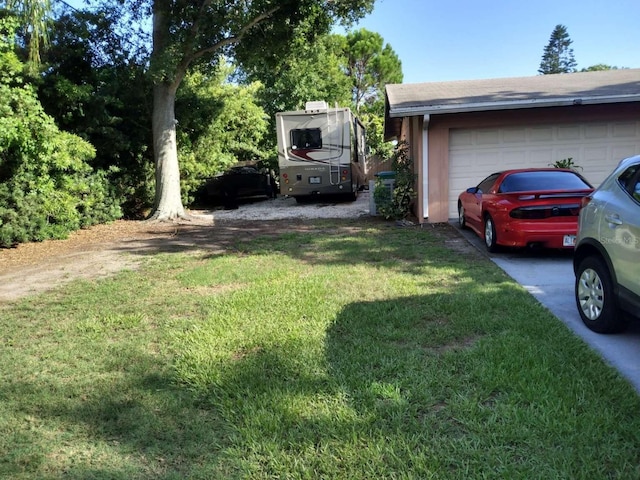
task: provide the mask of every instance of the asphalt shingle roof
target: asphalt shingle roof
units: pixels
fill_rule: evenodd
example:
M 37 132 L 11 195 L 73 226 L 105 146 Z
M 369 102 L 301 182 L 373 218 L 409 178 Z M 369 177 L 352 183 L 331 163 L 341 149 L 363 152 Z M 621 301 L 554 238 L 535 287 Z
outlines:
M 417 115 L 436 113 L 487 110 L 544 106 L 557 101 L 583 101 L 591 103 L 608 103 L 612 101 L 640 101 L 640 69 L 620 69 L 605 71 L 533 76 L 528 77 L 405 84 L 390 84 L 386 86 L 388 117 L 398 117 L 410 115 L 412 110 Z

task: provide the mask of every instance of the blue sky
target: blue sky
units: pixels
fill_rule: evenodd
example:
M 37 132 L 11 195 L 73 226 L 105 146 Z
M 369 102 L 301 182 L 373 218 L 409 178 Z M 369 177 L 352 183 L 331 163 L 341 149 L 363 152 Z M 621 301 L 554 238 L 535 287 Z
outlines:
M 376 0 L 373 13 L 361 21 L 355 28 L 365 28 L 379 33 L 398 55 L 402 63 L 405 83 L 529 76 L 537 75 L 544 48 L 548 43 L 554 27 L 559 24 L 565 25 L 570 36 L 578 69 L 601 63 L 619 67 L 640 68 L 640 0 Z
M 405 83 L 529 76 L 537 75 L 544 48 L 548 43 L 554 27 L 559 24 L 566 25 L 579 69 L 602 63 L 619 67 L 640 68 L 640 0 L 376 0 L 373 12 L 354 27 L 378 32 L 399 56 L 402 62 Z M 82 0 L 66 0 L 69 4 L 82 8 Z

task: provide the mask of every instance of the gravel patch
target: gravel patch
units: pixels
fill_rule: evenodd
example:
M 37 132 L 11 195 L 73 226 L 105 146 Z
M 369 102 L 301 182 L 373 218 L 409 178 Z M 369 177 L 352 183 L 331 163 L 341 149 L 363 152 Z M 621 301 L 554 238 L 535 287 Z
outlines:
M 293 197 L 280 196 L 275 199 L 256 201 L 247 201 L 239 203 L 238 208 L 227 210 L 222 208 L 218 209 L 190 211 L 191 214 L 204 219 L 210 218 L 214 221 L 219 220 L 276 220 L 293 219 L 344 218 L 357 218 L 370 215 L 370 191 L 362 191 L 356 201 L 340 201 L 335 199 L 323 198 L 315 199 L 307 203 L 297 203 Z

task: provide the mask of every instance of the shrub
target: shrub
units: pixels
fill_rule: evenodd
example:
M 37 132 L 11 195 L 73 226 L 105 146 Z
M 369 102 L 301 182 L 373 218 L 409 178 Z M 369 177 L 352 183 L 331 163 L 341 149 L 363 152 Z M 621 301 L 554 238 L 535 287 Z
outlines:
M 575 171 L 582 170 L 581 166 L 574 164 L 572 156 L 561 160 L 558 160 L 552 165 L 554 168 L 571 169 Z
M 232 71 L 231 67 L 223 63 L 219 67 L 215 75 L 208 77 L 197 71 L 192 73 L 185 78 L 176 102 L 176 112 L 179 119 L 178 137 L 182 199 L 185 204 L 191 204 L 199 188 L 205 179 L 223 171 L 235 163 L 247 161 L 257 162 L 266 158 L 267 153 L 262 150 L 261 143 L 267 133 L 268 123 L 264 110 L 257 105 L 256 98 L 261 86 L 256 83 L 248 85 L 239 85 L 229 82 L 227 78 Z
M 94 172 L 88 163 L 95 155 L 94 147 L 79 137 L 59 130 L 51 117 L 45 114 L 31 86 L 23 84 L 20 75 L 21 64 L 11 49 L 0 39 L 0 68 L 4 74 L 0 79 L 0 247 L 5 247 L 28 241 L 39 241 L 49 238 L 64 238 L 72 231 L 98 223 L 112 220 L 121 216 L 120 206 L 112 195 L 108 172 Z
M 398 143 L 394 152 L 392 160 L 392 168 L 395 173 L 395 179 L 394 186 L 392 191 L 384 185 L 381 178 L 377 178 L 375 184 L 374 195 L 377 211 L 386 219 L 392 219 L 399 220 L 407 218 L 411 213 L 412 202 L 416 195 L 414 187 L 416 176 L 413 172 L 413 162 L 409 155 L 408 144 L 404 141 Z

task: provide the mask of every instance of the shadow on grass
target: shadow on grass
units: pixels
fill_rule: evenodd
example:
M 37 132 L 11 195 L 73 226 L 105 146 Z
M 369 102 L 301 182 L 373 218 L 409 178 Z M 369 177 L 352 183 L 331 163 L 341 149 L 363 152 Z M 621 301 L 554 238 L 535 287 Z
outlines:
M 54 447 L 35 431 L 17 434 L 15 440 L 23 446 L 21 458 L 6 458 L 0 472 L 17 477 L 17 473 L 38 472 L 40 478 L 102 479 L 253 478 L 386 478 L 407 475 L 416 478 L 462 476 L 467 467 L 477 474 L 501 467 L 512 478 L 535 478 L 537 462 L 557 463 L 556 478 L 569 478 L 556 437 L 547 442 L 546 418 L 539 405 L 554 401 L 554 415 L 570 415 L 575 404 L 559 399 L 565 389 L 569 399 L 586 392 L 575 390 L 575 368 L 585 362 L 585 353 L 565 330 L 516 285 L 506 282 L 487 289 L 482 285 L 467 285 L 458 291 L 348 304 L 327 325 L 320 339 L 297 329 L 286 334 L 257 337 L 217 361 L 210 350 L 178 351 L 189 368 L 175 369 L 176 365 L 158 364 L 158 358 L 125 347 L 113 348 L 113 361 L 94 374 L 95 380 L 82 376 L 78 382 L 94 382 L 86 395 L 81 385 L 62 380 L 49 394 L 53 399 L 38 405 L 25 401 L 24 412 L 36 423 L 44 422 L 65 441 Z M 21 380 L 6 395 L 42 396 L 42 385 Z M 514 306 L 505 317 L 504 298 L 510 298 Z M 593 420 L 595 411 L 581 411 L 586 423 Z M 574 443 L 581 430 L 577 429 L 566 441 Z M 205 380 L 194 383 L 187 377 L 197 374 Z M 598 452 L 573 445 L 592 457 Z M 556 355 L 556 351 L 574 351 L 571 355 Z M 538 362 L 545 364 L 542 370 L 530 367 Z M 498 347 L 486 350 L 493 341 Z M 521 461 L 529 455 L 532 463 Z
M 96 379 L 84 388 L 81 383 L 89 381 L 84 375 L 77 379 L 62 379 L 45 384 L 19 380 L 12 382 L 10 396 L 23 398 L 18 409 L 32 425 L 30 429 L 14 431 L 3 440 L 11 445 L 0 464 L 0 478 L 134 479 L 195 478 L 217 478 L 206 474 L 214 470 L 218 463 L 217 455 L 227 442 L 226 424 L 214 411 L 201 409 L 191 392 L 177 385 L 173 376 L 162 371 L 167 365 L 159 367 L 156 358 L 126 351 L 128 367 L 119 366 L 114 372 L 105 365 L 103 371 L 93 373 Z M 189 477 L 192 472 L 198 476 Z
M 431 262 L 464 260 L 464 258 L 484 258 L 473 247 L 467 246 L 458 232 L 449 225 L 399 227 L 394 223 L 375 218 L 363 218 L 356 220 L 278 220 L 262 221 L 181 228 L 172 236 L 120 242 L 119 251 L 141 256 L 203 252 L 205 257 L 211 258 L 227 254 L 281 254 L 302 262 L 314 265 L 380 265 L 414 273 L 418 271 L 413 264 L 414 259 L 423 264 Z M 425 247 L 430 248 L 430 258 L 425 257 Z
M 407 259 L 407 253 L 418 256 L 422 247 L 440 245 L 449 253 L 453 250 L 457 255 L 469 256 L 532 259 L 570 259 L 574 253 L 569 249 L 521 248 L 517 249 L 503 248 L 499 254 L 488 254 L 485 250 L 481 239 L 470 230 L 463 230 L 449 223 L 418 225 L 403 227 L 377 217 L 364 217 L 357 219 L 325 219 L 307 220 L 303 219 L 238 221 L 220 221 L 211 225 L 178 225 L 175 230 L 165 236 L 121 241 L 116 250 L 138 256 L 149 256 L 164 253 L 170 254 L 208 251 L 213 256 L 228 253 L 268 253 L 276 251 L 309 263 L 340 264 L 352 264 L 356 262 L 379 262 L 401 258 Z M 330 257 L 315 254 L 319 252 L 332 251 Z

